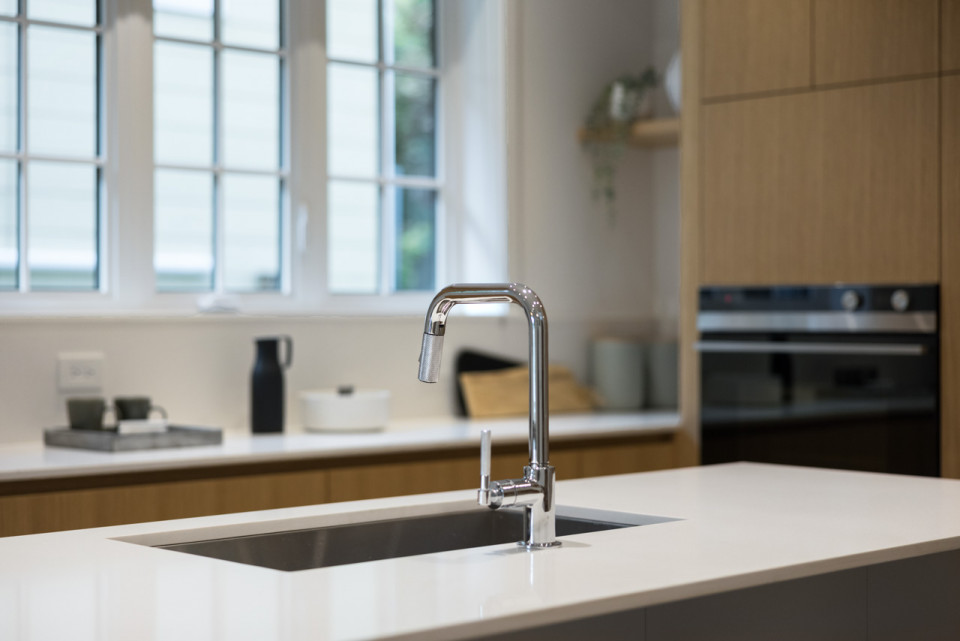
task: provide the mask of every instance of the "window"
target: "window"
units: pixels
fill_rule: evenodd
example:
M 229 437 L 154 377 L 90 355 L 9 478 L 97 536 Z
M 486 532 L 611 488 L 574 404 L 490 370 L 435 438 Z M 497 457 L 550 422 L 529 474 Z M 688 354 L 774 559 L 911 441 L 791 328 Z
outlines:
M 0 0 L 0 315 L 194 314 L 198 310 L 306 314 L 419 314 L 436 287 L 453 280 L 501 280 L 506 278 L 506 140 L 503 58 L 506 0 L 442 2 L 423 0 Z
M 435 289 L 437 278 L 439 213 L 442 209 L 437 117 L 440 71 L 437 64 L 436 7 L 434 0 L 328 0 L 326 5 L 327 85 L 327 262 L 328 290 L 333 293 L 372 294 Z
M 101 135 L 100 39 L 101 25 L 97 1 L 89 0 L 0 0 L 0 289 L 23 292 L 52 291 L 97 291 L 102 284 L 102 168 L 104 164 Z
M 283 98 L 284 54 L 280 0 L 154 0 L 154 261 L 156 288 L 162 292 L 265 292 L 283 290 L 285 232 L 283 203 L 287 177 L 283 155 Z

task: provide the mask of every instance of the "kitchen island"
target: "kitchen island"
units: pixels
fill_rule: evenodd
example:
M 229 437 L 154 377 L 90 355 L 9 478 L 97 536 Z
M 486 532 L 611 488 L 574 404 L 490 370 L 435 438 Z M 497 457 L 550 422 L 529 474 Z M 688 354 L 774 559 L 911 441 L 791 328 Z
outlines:
M 531 627 L 557 638 L 596 636 L 650 640 L 716 638 L 794 638 L 956 638 L 960 620 L 960 481 L 742 463 L 559 482 L 558 505 L 671 518 L 655 524 L 565 537 L 560 548 L 528 552 L 509 544 L 293 572 L 285 572 L 148 547 L 152 545 L 288 530 L 461 509 L 473 504 L 474 492 L 461 491 L 35 535 L 0 539 L 0 639 L 205 639 L 528 638 Z

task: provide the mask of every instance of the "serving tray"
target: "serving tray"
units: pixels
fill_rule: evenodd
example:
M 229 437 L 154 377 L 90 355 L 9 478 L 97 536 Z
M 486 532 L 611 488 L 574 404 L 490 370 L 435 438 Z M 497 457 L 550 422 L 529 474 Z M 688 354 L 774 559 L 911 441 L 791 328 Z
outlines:
M 84 430 L 65 428 L 50 428 L 44 430 L 44 445 L 112 452 L 213 445 L 222 443 L 222 430 L 218 428 L 210 428 L 170 425 L 165 432 L 119 434 L 116 430 Z

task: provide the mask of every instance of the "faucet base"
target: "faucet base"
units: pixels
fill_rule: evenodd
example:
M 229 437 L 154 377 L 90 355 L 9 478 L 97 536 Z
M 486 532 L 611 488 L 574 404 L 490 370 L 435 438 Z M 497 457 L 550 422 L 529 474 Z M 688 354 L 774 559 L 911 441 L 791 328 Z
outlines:
M 529 543 L 525 541 L 518 541 L 516 545 L 519 547 L 523 547 L 529 551 L 552 548 L 561 546 L 562 542 L 558 540 L 551 541 L 553 542 L 537 543 Z

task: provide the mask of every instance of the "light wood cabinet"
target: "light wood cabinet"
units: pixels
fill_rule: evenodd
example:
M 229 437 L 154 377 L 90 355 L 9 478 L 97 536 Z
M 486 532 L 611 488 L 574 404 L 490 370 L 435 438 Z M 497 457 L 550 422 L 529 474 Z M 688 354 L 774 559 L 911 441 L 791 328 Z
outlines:
M 937 79 L 925 79 L 708 105 L 703 107 L 702 258 L 700 280 L 701 284 L 767 284 L 857 282 L 892 283 L 937 282 L 939 274 Z
M 472 448 L 418 452 L 353 459 L 321 459 L 285 464 L 238 465 L 227 468 L 206 468 L 100 477 L 86 477 L 0 484 L 0 536 L 6 536 L 325 503 L 474 488 L 479 484 L 479 451 Z M 663 434 L 554 443 L 550 456 L 559 480 L 664 469 L 677 466 L 673 434 Z M 519 478 L 528 458 L 525 444 L 496 447 L 492 460 L 493 478 Z
M 955 71 L 960 70 L 960 0 L 941 0 L 940 31 L 941 59 L 941 70 L 946 71 Z
M 882 79 L 937 72 L 939 67 L 938 36 L 939 0 L 813 0 L 814 28 L 814 79 L 817 85 Z
M 817 212 L 818 171 L 815 164 L 821 154 L 819 137 L 810 135 L 817 125 L 817 97 L 812 93 L 706 106 L 703 111 L 703 170 L 701 284 L 783 282 L 787 273 L 807 271 L 808 256 L 817 251 L 808 225 Z
M 703 0 L 703 98 L 712 98 L 809 86 L 811 79 L 810 30 L 810 0 Z
M 941 396 L 942 458 L 943 475 L 960 479 L 960 76 L 949 76 L 941 79 L 942 118 L 941 173 L 942 202 L 941 253 L 942 257 L 941 276 Z
M 733 81 L 714 77 L 724 65 L 723 47 L 751 52 L 769 36 L 742 29 L 735 36 L 752 42 L 717 45 L 717 32 L 726 28 L 717 12 L 736 5 L 706 0 L 681 0 L 681 40 L 684 53 L 681 155 L 682 222 L 681 229 L 681 430 L 677 442 L 688 444 L 681 459 L 688 463 L 699 442 L 699 362 L 694 349 L 699 286 L 718 284 L 827 284 L 839 281 L 877 283 L 941 283 L 941 377 L 942 475 L 960 479 L 960 275 L 960 16 L 960 0 L 810 0 L 810 21 L 797 18 L 796 30 L 810 39 L 811 83 L 762 97 Z M 769 10 L 781 10 L 781 2 L 770 2 Z M 783 11 L 798 11 L 792 2 Z
M 572 471 L 578 477 L 594 477 L 627 473 L 637 470 L 650 471 L 670 468 L 675 466 L 676 448 L 673 438 L 648 441 L 643 444 L 619 444 L 597 445 L 578 451 L 578 461 Z M 557 462 L 558 475 L 562 469 Z M 563 478 L 574 478 L 564 474 Z
M 5 536 L 133 523 L 303 505 L 324 502 L 328 494 L 326 471 L 301 470 L 303 471 L 242 475 L 219 478 L 142 482 L 112 486 L 71 489 L 58 488 L 45 491 L 0 495 L 0 536 Z M 75 479 L 67 479 L 65 485 L 81 484 Z

